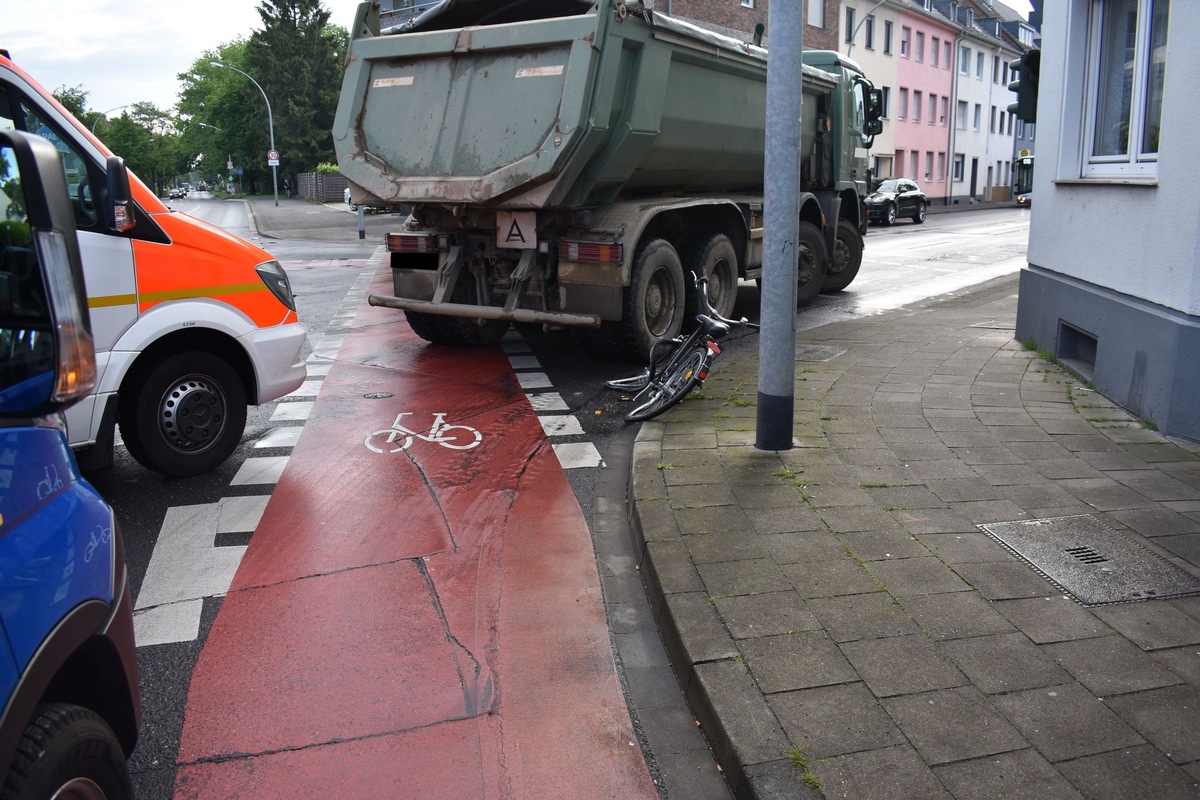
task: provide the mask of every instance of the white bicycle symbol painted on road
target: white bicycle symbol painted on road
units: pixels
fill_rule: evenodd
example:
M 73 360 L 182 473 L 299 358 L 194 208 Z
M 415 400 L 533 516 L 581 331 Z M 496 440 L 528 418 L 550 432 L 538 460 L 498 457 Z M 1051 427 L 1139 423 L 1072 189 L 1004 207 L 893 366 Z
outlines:
M 375 453 L 396 453 L 408 449 L 416 438 L 451 449 L 464 450 L 473 448 L 481 442 L 482 438 L 481 432 L 469 426 L 449 424 L 445 422 L 446 413 L 434 413 L 434 422 L 427 433 L 421 433 L 409 429 L 403 425 L 404 417 L 411 416 L 413 412 L 401 412 L 397 416 L 391 428 L 375 431 L 367 435 L 364 442 L 366 447 Z

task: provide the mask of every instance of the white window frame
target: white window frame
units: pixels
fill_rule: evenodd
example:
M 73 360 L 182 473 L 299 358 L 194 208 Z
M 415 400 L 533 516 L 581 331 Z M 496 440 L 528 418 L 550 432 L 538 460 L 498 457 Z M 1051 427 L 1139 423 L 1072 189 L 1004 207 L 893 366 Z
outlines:
M 910 58 L 911 40 L 911 28 L 903 25 L 901 30 L 900 51 L 901 58 Z
M 965 154 L 957 153 L 953 157 L 952 167 L 953 173 L 952 180 L 955 182 L 963 182 L 965 173 Z
M 850 5 L 845 8 L 845 41 L 852 44 L 856 25 L 856 9 Z M 810 2 L 815 2 L 815 0 L 810 0 Z
M 1087 35 L 1086 86 L 1083 98 L 1084 106 L 1081 169 L 1082 178 L 1153 179 L 1157 174 L 1158 151 L 1145 152 L 1144 129 L 1148 109 L 1151 60 L 1152 11 L 1157 2 L 1165 6 L 1169 15 L 1169 0 L 1090 0 Z M 1128 116 L 1125 120 L 1127 130 L 1125 148 L 1128 152 L 1121 154 L 1096 154 L 1096 137 L 1099 124 L 1102 58 L 1105 54 L 1103 44 L 1106 14 L 1117 3 L 1129 3 L 1137 7 L 1137 25 L 1134 37 L 1133 74 L 1136 78 L 1131 81 Z M 1161 86 L 1158 99 L 1161 125 Z M 1167 48 L 1161 47 L 1164 60 Z M 1163 37 L 1167 31 L 1158 31 Z
M 890 20 L 884 20 L 884 53 L 890 55 L 893 51 L 894 23 Z
M 825 25 L 825 0 L 809 0 L 807 7 L 807 13 L 806 22 L 808 26 L 824 29 Z
M 971 66 L 970 62 L 971 52 L 970 48 L 966 46 L 960 46 L 959 51 L 960 62 L 959 69 L 960 74 L 969 77 Z
M 864 32 L 864 47 L 871 50 L 875 49 L 875 18 L 873 14 L 865 17 Z

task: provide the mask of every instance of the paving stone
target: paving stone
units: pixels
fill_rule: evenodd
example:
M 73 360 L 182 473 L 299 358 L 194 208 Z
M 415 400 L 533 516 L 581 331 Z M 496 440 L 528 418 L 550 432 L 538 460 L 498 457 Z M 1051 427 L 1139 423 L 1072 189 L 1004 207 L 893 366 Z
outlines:
M 1026 749 L 935 767 L 934 774 L 957 800 L 1082 800 L 1082 795 L 1048 762 L 1036 750 Z
M 902 604 L 927 635 L 936 640 L 944 640 L 987 635 L 1014 631 L 1013 626 L 992 608 L 992 604 L 974 592 L 956 592 L 946 594 L 928 595 L 902 598 Z
M 1016 729 L 1006 721 L 976 688 L 967 686 L 926 693 L 890 698 L 881 701 L 890 716 L 928 764 L 935 765 L 1027 748 L 1028 744 Z
M 664 613 L 661 619 L 663 639 L 674 656 L 676 661 L 686 665 L 702 662 L 733 658 L 740 654 L 737 647 L 712 603 L 702 592 L 669 594 L 663 598 Z
M 1057 765 L 1060 772 L 1087 797 L 1096 800 L 1128 800 L 1132 798 L 1153 798 L 1157 800 L 1194 800 L 1200 790 L 1200 782 L 1178 767 L 1152 746 L 1140 746 L 1092 756 Z
M 1026 519 L 1032 518 L 1032 514 L 1010 500 L 1001 500 L 951 503 L 952 508 L 958 513 L 977 525 Z M 998 487 L 1002 489 L 1007 487 Z
M 762 545 L 761 537 L 752 533 L 738 533 L 723 532 L 688 535 L 681 537 L 695 564 L 767 558 L 768 552 Z
M 1068 597 L 1057 594 L 1031 599 L 1016 599 L 995 603 L 994 608 L 1035 642 L 1039 644 L 1104 636 L 1111 633 L 1112 629 L 1089 610 L 1084 608 Z
M 948 503 L 964 501 L 995 500 L 1004 499 L 1001 490 L 979 477 L 929 481 L 929 488 L 939 497 Z
M 958 458 L 948 458 L 943 460 L 929 461 L 906 461 L 904 465 L 911 473 L 921 480 L 929 482 L 945 480 L 969 480 L 978 478 L 978 473 L 971 467 Z
M 890 530 L 886 531 L 868 531 L 847 533 L 836 537 L 857 558 L 864 561 L 874 561 L 895 558 L 908 558 L 928 555 L 928 551 L 921 542 L 906 532 Z
M 990 600 L 1000 600 L 1017 598 L 1042 597 L 1055 591 L 1048 582 L 1023 563 L 1011 562 L 992 562 L 990 563 L 964 563 L 954 565 L 955 571 L 969 584 L 977 589 L 982 595 Z
M 1200 648 L 1192 646 L 1156 651 L 1150 654 L 1154 659 L 1193 686 L 1200 686 Z
M 1134 728 L 1174 762 L 1180 764 L 1200 760 L 1200 694 L 1194 687 L 1178 685 L 1107 698 L 1107 705 L 1119 714 Z
M 781 565 L 799 562 L 828 560 L 847 557 L 847 550 L 838 538 L 825 530 L 822 525 L 821 531 L 771 534 L 759 536 L 760 544 L 775 562 Z
M 1107 515 L 1118 520 L 1124 525 L 1144 536 L 1152 538 L 1161 536 L 1200 533 L 1200 522 L 1174 511 L 1161 508 L 1133 509 L 1112 511 Z
M 929 556 L 918 558 L 911 558 L 869 562 L 866 566 L 892 595 L 897 597 L 965 591 L 970 589 L 952 569 L 935 557 Z
M 786 634 L 818 629 L 820 625 L 796 592 L 786 591 L 715 599 L 714 603 L 730 634 L 736 639 L 742 639 Z
M 806 783 L 803 776 L 790 759 L 780 759 L 764 763 L 749 765 L 744 768 L 742 783 L 745 787 L 745 792 L 756 800 L 820 800 L 823 796 L 816 788 Z M 734 786 L 734 792 L 740 791 L 741 786 Z M 679 797 L 691 797 L 680 793 Z
M 769 695 L 768 701 L 790 739 L 811 758 L 820 758 L 902 744 L 905 737 L 880 706 L 867 688 L 860 682 Z
M 1044 476 L 1026 463 L 1011 465 L 980 465 L 973 467 L 974 471 L 994 486 L 1027 485 L 1042 483 L 1046 480 Z
M 1095 479 L 1104 478 L 1104 474 L 1077 458 L 1067 457 L 1068 458 L 1039 460 L 1028 462 L 1032 467 L 1049 479 L 1054 480 Z
M 1154 544 L 1165 549 L 1168 556 L 1175 555 L 1194 566 L 1200 566 L 1200 533 L 1173 536 L 1169 535 L 1154 538 Z
M 868 487 L 865 491 L 869 499 L 882 508 L 893 512 L 900 509 L 911 510 L 945 509 L 947 505 L 943 501 L 923 486 L 901 486 L 897 487 Z
M 662 471 L 663 480 L 667 486 L 680 486 L 718 483 L 724 479 L 724 472 L 719 463 L 715 463 L 689 466 L 675 464 L 671 465 L 664 464 Z
M 1071 452 L 1058 443 L 1048 440 L 1020 441 L 1014 441 L 1008 440 L 1004 445 L 1011 453 L 1019 458 L 1022 463 L 1030 461 L 1039 461 L 1055 459 L 1068 459 L 1072 457 Z
M 684 508 L 677 502 L 672 488 L 670 499 L 679 531 L 683 534 L 710 534 L 746 532 L 751 529 L 749 518 L 742 508 L 737 506 L 721 506 L 701 508 Z
M 678 509 L 681 506 L 687 508 L 708 508 L 714 506 L 737 506 L 737 500 L 730 486 L 724 483 L 712 484 L 674 486 L 670 487 L 669 495 L 672 505 Z
M 808 501 L 814 509 L 837 507 L 872 507 L 873 496 L 859 486 L 846 483 L 814 485 L 807 488 Z
M 922 692 L 965 685 L 969 681 L 954 665 L 939 655 L 936 645 L 923 635 L 916 635 L 857 641 L 841 645 L 842 651 L 876 697 L 884 697 Z
M 837 533 L 872 531 L 902 530 L 900 525 L 886 512 L 876 506 L 815 508 L 816 513 L 823 519 L 830 530 Z
M 939 650 L 959 667 L 981 691 L 991 694 L 1056 685 L 1071 680 L 1069 675 L 1019 631 L 943 642 Z
M 690 681 L 686 694 L 690 706 L 704 726 L 705 733 L 720 763 L 751 764 L 775 760 L 790 750 L 791 744 L 745 664 L 730 660 L 694 665 L 694 680 Z
M 1002 562 L 1012 563 L 1013 554 L 994 539 L 976 530 L 972 526 L 965 532 L 924 534 L 919 536 L 919 540 L 939 558 L 948 563 L 954 564 L 967 563 Z
M 1124 509 L 1149 508 L 1155 505 L 1152 500 L 1108 478 L 1099 479 L 1069 479 L 1057 481 L 1057 485 L 1084 502 L 1100 511 L 1114 511 Z
M 889 513 L 911 534 L 947 533 L 967 532 L 974 529 L 974 523 L 954 510 L 947 508 L 912 508 L 908 509 L 889 509 Z
M 1175 673 L 1163 666 L 1151 656 L 1122 636 L 1107 636 L 1045 645 L 1045 652 L 1059 663 L 1090 691 L 1102 697 L 1178 684 L 1181 680 Z
M 690 592 L 704 589 L 704 585 L 682 541 L 669 541 L 667 542 L 647 542 L 645 546 L 646 556 L 642 566 L 643 575 L 649 586 L 657 586 L 658 592 L 664 594 L 676 592 Z
M 1151 650 L 1200 643 L 1200 623 L 1191 617 L 1164 601 L 1149 601 L 1145 602 L 1094 608 L 1093 613 L 1145 650 Z
M 996 707 L 1051 763 L 1142 744 L 1143 738 L 1097 698 L 1078 684 L 1071 683 L 1052 687 L 1035 689 L 991 697 Z
M 666 541 L 677 540 L 680 535 L 678 524 L 667 500 L 664 498 L 656 500 L 647 500 L 639 499 L 636 503 L 636 525 L 642 538 L 646 541 Z
M 917 633 L 917 626 L 902 608 L 885 592 L 842 597 L 813 599 L 807 604 L 832 639 L 840 643 L 870 638 L 882 638 Z
M 804 599 L 879 592 L 880 585 L 863 567 L 843 554 L 842 558 L 824 561 L 812 561 L 781 565 L 782 572 L 791 581 L 791 585 Z
M 778 485 L 746 486 L 737 486 L 731 487 L 737 502 L 744 509 L 755 509 L 776 508 L 793 509 L 803 504 L 803 496 L 799 488 L 785 482 Z
M 704 738 L 694 727 L 694 719 L 686 707 L 677 701 L 669 708 L 648 708 L 639 702 L 638 719 L 648 738 L 655 743 L 654 756 L 660 770 L 657 778 L 664 782 L 668 797 L 685 797 L 691 800 L 729 800 L 729 789 L 724 779 L 713 765 L 712 754 Z M 673 691 L 678 699 L 678 687 Z
M 834 798 L 851 798 L 855 800 L 911 800 L 916 797 L 925 800 L 950 799 L 950 795 L 911 746 L 904 744 L 895 746 L 866 751 L 815 761 L 812 768 L 819 777 L 824 797 L 830 800 Z
M 1023 509 L 1038 508 L 1063 508 L 1078 502 L 1075 496 L 1053 483 L 1043 482 L 1037 485 L 1015 485 L 1002 487 L 1004 497 Z
M 702 579 L 709 595 L 718 597 L 790 590 L 791 583 L 774 562 L 766 558 L 755 560 L 699 564 L 695 567 Z
M 745 512 L 755 533 L 763 534 L 814 531 L 826 531 L 827 529 L 822 519 L 810 508 L 806 506 L 799 507 L 764 509 L 746 509 Z
M 749 665 L 751 673 L 762 690 L 768 694 L 831 684 L 846 683 L 858 680 L 858 675 L 837 647 L 824 632 L 820 630 L 800 633 L 740 640 L 740 648 Z

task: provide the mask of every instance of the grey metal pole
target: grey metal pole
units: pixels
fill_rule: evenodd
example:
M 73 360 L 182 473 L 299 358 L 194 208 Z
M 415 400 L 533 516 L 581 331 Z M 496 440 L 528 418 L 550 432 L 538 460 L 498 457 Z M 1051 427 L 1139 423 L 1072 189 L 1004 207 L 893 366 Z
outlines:
M 210 61 L 210 65 L 229 69 L 239 73 L 251 81 L 261 93 L 266 104 L 268 113 L 270 146 L 270 151 L 276 151 L 273 130 L 273 117 L 269 100 L 265 92 L 255 79 L 245 72 L 237 68 L 215 61 Z M 278 193 L 277 166 L 272 165 L 273 180 L 274 202 L 275 206 L 278 206 Z
M 763 277 L 760 303 L 761 321 L 756 447 L 763 450 L 784 450 L 792 448 L 794 400 L 797 293 L 797 244 L 799 231 L 798 206 L 802 96 L 802 59 L 803 3 L 775 2 L 768 6 L 769 46 L 765 143 Z

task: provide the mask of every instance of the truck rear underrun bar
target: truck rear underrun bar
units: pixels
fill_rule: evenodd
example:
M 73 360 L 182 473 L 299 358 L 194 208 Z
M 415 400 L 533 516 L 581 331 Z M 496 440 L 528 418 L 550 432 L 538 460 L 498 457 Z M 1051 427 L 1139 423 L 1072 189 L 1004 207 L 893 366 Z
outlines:
M 498 307 L 448 303 L 435 303 L 427 301 L 372 294 L 368 298 L 369 305 L 393 308 L 415 312 L 460 317 L 510 321 L 515 322 L 600 327 L 601 317 L 593 315 L 523 309 L 506 310 Z

